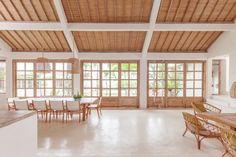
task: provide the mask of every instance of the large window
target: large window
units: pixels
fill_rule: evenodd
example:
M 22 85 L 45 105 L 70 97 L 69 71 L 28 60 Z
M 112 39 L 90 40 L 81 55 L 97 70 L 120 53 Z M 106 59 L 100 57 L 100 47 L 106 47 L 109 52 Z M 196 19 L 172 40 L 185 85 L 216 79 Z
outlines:
M 0 61 L 0 93 L 5 93 L 6 91 L 6 62 L 4 61 Z
M 98 97 L 96 96 L 111 97 L 137 97 L 138 95 L 138 62 L 136 61 L 125 62 L 123 61 L 109 61 L 111 62 L 103 61 L 86 61 L 82 62 L 82 72 L 83 70 L 82 77 L 82 90 L 84 95 L 87 96 Z
M 47 96 L 45 97 L 54 96 L 72 96 L 73 90 L 73 79 L 71 71 L 71 63 L 69 63 L 65 61 L 52 61 L 44 63 L 39 63 L 35 61 L 16 61 L 12 64 L 14 64 L 15 80 L 15 96 L 20 97 L 36 97 Z
M 193 62 L 195 63 L 187 62 L 175 62 L 169 61 L 161 62 L 155 61 L 151 62 L 151 60 L 148 65 L 148 96 L 151 97 L 203 97 L 203 62 Z

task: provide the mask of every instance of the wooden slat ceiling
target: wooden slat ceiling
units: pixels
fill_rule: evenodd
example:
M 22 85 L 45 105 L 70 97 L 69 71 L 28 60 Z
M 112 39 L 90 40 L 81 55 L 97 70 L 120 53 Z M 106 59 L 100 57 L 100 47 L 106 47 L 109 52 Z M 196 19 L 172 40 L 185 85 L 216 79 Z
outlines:
M 149 22 L 150 15 L 152 7 L 153 1 L 154 0 L 62 0 L 62 3 L 64 7 L 65 13 L 67 17 L 68 22 L 95 22 L 93 23 L 100 22 L 116 23 L 123 22 Z
M 13 51 L 27 51 L 31 52 L 33 51 L 37 52 L 37 51 L 41 52 L 45 51 L 46 52 L 66 52 L 70 51 L 70 49 L 65 37 L 62 31 L 0 31 L 0 38 L 1 38 L 11 47 Z
M 143 46 L 146 33 L 147 32 L 73 32 L 73 35 L 75 39 L 77 45 L 80 52 L 141 52 Z
M 0 0 L 0 21 L 59 21 L 59 19 L 54 5 L 53 0 Z
M 170 32 L 154 32 L 150 45 L 149 50 L 149 52 L 188 52 L 199 51 L 203 52 L 204 51 L 206 52 L 207 50 L 214 42 L 219 36 L 222 32 L 197 32 L 187 31 L 183 32 L 183 31 L 174 32 L 168 31 Z
M 236 0 L 162 0 L 157 20 L 157 22 L 193 22 L 212 23 L 233 22 L 235 22 L 234 21 L 236 17 Z

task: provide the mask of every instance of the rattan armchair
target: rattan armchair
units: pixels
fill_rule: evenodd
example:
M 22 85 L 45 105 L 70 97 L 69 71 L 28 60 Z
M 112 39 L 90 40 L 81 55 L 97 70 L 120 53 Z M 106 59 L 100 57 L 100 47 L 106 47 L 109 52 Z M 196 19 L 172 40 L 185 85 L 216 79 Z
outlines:
M 200 103 L 192 102 L 191 104 L 194 111 L 194 114 L 202 113 L 207 112 L 221 113 L 221 109 L 218 108 L 210 104 L 206 103 Z
M 228 154 L 233 157 L 236 157 L 236 131 L 233 130 L 228 128 L 221 128 L 221 134 L 222 142 L 225 148 L 225 152 L 222 156 L 222 157 L 226 155 L 227 154 Z
M 186 112 L 184 112 L 182 113 L 185 121 L 185 124 L 186 128 L 183 134 L 184 137 L 187 132 L 187 131 L 191 132 L 195 137 L 197 141 L 197 144 L 199 150 L 201 147 L 201 141 L 206 138 L 215 138 L 221 141 L 220 134 L 220 130 L 217 126 L 202 119 L 200 119 L 194 115 L 191 114 Z

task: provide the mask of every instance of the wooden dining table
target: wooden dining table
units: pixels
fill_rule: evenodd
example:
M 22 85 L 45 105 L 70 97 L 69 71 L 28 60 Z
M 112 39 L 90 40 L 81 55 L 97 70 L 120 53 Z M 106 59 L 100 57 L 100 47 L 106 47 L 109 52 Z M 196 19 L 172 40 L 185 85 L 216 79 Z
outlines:
M 223 125 L 226 125 L 235 130 L 236 130 L 236 113 L 200 113 L 196 115 L 198 116 L 198 117 L 214 121 L 215 122 L 219 123 Z

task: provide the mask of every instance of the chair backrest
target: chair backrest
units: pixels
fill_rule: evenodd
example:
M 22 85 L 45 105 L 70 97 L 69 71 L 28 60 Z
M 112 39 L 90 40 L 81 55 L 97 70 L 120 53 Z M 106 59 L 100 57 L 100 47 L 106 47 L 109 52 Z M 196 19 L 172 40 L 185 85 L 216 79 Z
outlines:
M 184 118 L 186 126 L 191 130 L 196 131 L 202 129 L 202 126 L 200 122 L 196 116 L 186 112 L 182 112 L 182 114 Z
M 34 100 L 32 101 L 33 103 L 34 109 L 39 110 L 46 110 L 47 106 L 46 100 Z
M 228 128 L 222 127 L 224 128 L 219 129 L 221 130 L 221 137 L 223 144 L 225 147 L 228 153 L 229 153 L 233 156 L 236 156 L 236 131 L 233 130 Z
M 206 107 L 205 109 L 204 103 L 200 103 L 192 102 L 191 104 L 195 114 L 198 113 L 200 113 L 207 112 Z
M 66 101 L 66 107 L 68 110 L 75 111 L 79 111 L 80 109 L 80 102 L 79 101 L 67 100 Z
M 13 100 L 14 105 L 17 111 L 18 110 L 29 110 L 29 105 L 27 100 Z
M 64 105 L 63 101 L 57 100 L 49 100 L 49 109 L 56 110 L 63 110 L 64 109 Z

